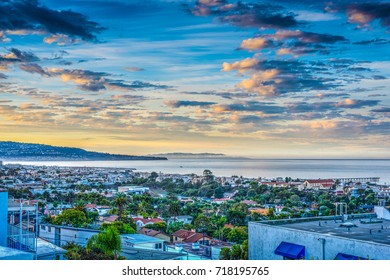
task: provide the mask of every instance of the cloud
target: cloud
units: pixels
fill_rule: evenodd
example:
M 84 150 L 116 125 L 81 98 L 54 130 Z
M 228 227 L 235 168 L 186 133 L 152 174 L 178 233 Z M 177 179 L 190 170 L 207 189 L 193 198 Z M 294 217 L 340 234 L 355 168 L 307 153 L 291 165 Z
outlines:
M 33 34 L 51 34 L 62 40 L 67 36 L 67 38 L 79 38 L 88 41 L 97 41 L 96 34 L 104 30 L 100 25 L 95 22 L 88 20 L 87 17 L 79 13 L 68 10 L 53 10 L 42 5 L 36 0 L 3 0 L 0 4 L 0 9 L 1 19 L 0 30 L 6 34 L 18 35 Z M 46 41 L 51 41 L 53 37 L 46 37 Z
M 248 101 L 246 102 L 227 104 L 222 104 L 214 105 L 212 110 L 216 113 L 231 112 L 261 112 L 265 114 L 282 114 L 285 110 L 285 108 L 281 106 L 275 105 L 274 103 L 262 102 L 252 101 Z
M 244 40 L 243 41 L 240 46 L 240 49 L 253 50 L 258 50 L 271 47 L 272 45 L 273 47 L 273 41 L 263 37 L 254 37 L 256 38 L 251 38 Z
M 351 99 L 347 98 L 349 99 L 345 99 L 342 101 L 338 102 L 335 106 L 339 108 L 348 108 L 355 109 L 359 108 L 376 106 L 381 101 L 377 100 L 359 100 Z
M 52 44 L 55 43 L 60 46 L 68 45 L 72 44 L 81 41 L 75 38 L 71 38 L 70 36 L 63 34 L 56 34 L 44 38 L 44 42 L 48 44 Z
M 390 107 L 384 107 L 380 108 L 371 110 L 371 112 L 380 113 L 390 113 Z
M 282 30 L 277 32 L 274 34 L 265 34 L 257 37 L 244 40 L 239 49 L 254 50 L 260 50 L 268 48 L 280 48 L 277 52 L 278 55 L 284 55 L 289 54 L 298 55 L 316 52 L 326 54 L 329 52 L 329 45 L 342 42 L 346 42 L 348 41 L 345 37 L 336 35 L 307 32 L 299 30 Z
M 296 113 L 319 112 L 319 113 L 336 111 L 340 112 L 345 109 L 358 109 L 368 107 L 372 107 L 377 105 L 381 102 L 378 100 L 370 100 L 350 99 L 348 98 L 338 102 L 315 102 L 311 103 L 303 102 L 287 103 L 287 109 L 289 112 Z
M 387 79 L 385 76 L 379 75 L 374 75 L 371 77 L 375 80 L 382 80 Z
M 222 71 L 229 71 L 236 70 L 240 73 L 243 73 L 248 70 L 251 69 L 259 63 L 259 60 L 256 58 L 247 58 L 241 61 L 237 61 L 233 63 L 230 63 L 224 62 L 222 66 Z
M 16 48 L 11 48 L 7 54 L 0 55 L 0 70 L 8 70 L 8 68 L 10 64 L 19 63 L 28 63 L 32 62 L 39 61 L 39 58 L 35 56 L 32 52 L 26 51 L 22 51 Z
M 357 23 L 359 28 L 366 27 L 373 21 L 378 20 L 381 25 L 389 29 L 390 27 L 390 3 L 359 3 L 355 4 L 351 4 L 346 7 L 347 16 L 350 23 Z
M 126 71 L 133 72 L 137 72 L 144 71 L 145 69 L 137 67 L 126 67 L 124 68 Z
M 291 59 L 280 60 L 272 59 L 261 59 L 256 55 L 252 58 L 247 58 L 241 61 L 237 61 L 232 63 L 226 62 L 223 63 L 221 71 L 236 71 L 241 75 L 245 75 L 249 78 L 241 81 L 236 87 L 249 93 L 256 93 L 263 96 L 280 96 L 286 94 L 292 94 L 306 92 L 315 90 L 319 91 L 334 90 L 341 87 L 344 87 L 347 83 L 358 82 L 364 79 L 369 79 L 373 77 L 368 76 L 372 70 L 364 66 L 370 62 L 364 61 L 356 61 L 349 59 L 343 59 L 333 58 L 316 61 Z
M 165 104 L 169 107 L 175 108 L 184 107 L 191 107 L 195 106 L 202 107 L 208 107 L 217 103 L 213 102 L 194 101 L 180 100 L 181 101 L 168 100 L 170 101 L 165 101 Z
M 378 39 L 366 40 L 355 42 L 354 43 L 354 44 L 363 45 L 367 45 L 371 44 L 378 45 L 386 44 L 390 43 L 390 40 L 385 39 L 381 38 L 376 38 Z
M 65 82 L 73 82 L 78 85 L 79 89 L 86 91 L 98 92 L 104 90 L 133 90 L 149 88 L 150 89 L 164 89 L 169 88 L 168 86 L 156 84 L 140 81 L 134 81 L 130 83 L 122 80 L 116 80 L 108 78 L 109 74 L 104 72 L 96 72 L 87 70 L 75 69 L 70 70 L 66 69 L 58 68 L 50 68 L 44 72 L 47 76 L 54 77 L 59 77 Z
M 31 73 L 37 73 L 43 76 L 49 76 L 43 68 L 39 65 L 35 63 L 27 63 L 25 64 L 20 64 L 19 67 L 22 70 Z
M 244 73 L 250 75 L 249 79 L 244 80 L 236 86 L 242 89 L 249 93 L 253 92 L 265 96 L 274 96 L 288 93 L 303 92 L 311 90 L 327 90 L 336 88 L 340 86 L 340 82 L 333 78 L 324 76 L 330 70 L 326 67 L 321 67 L 300 61 L 296 60 L 268 60 L 264 59 L 260 60 L 255 58 L 251 59 L 248 58 L 240 62 L 229 63 L 225 62 L 221 71 L 230 71 L 235 70 L 242 74 Z
M 194 7 L 190 8 L 190 11 L 197 16 L 215 16 L 221 22 L 243 27 L 271 28 L 275 29 L 293 27 L 299 25 L 295 18 L 295 14 L 290 12 L 286 12 L 282 6 L 262 3 L 263 4 L 245 3 L 239 2 L 235 4 L 228 3 L 227 1 L 198 0 Z

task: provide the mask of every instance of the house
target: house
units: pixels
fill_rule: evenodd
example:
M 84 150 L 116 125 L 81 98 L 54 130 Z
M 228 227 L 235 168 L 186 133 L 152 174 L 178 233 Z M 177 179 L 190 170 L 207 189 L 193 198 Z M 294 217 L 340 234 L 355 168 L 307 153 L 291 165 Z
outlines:
M 136 224 L 138 230 L 144 227 L 149 224 L 153 224 L 159 222 L 165 222 L 162 219 L 158 218 L 150 218 L 146 219 L 144 218 L 137 217 L 133 218 L 133 219 Z
M 116 221 L 119 217 L 118 215 L 111 215 L 107 217 L 102 217 L 101 220 L 103 223 L 112 223 Z
M 146 228 L 143 228 L 138 231 L 137 232 L 137 233 L 142 234 L 153 237 L 160 239 L 161 239 L 167 242 L 171 242 L 171 237 L 168 235 L 160 231 L 155 230 Z
M 233 199 L 229 198 L 216 198 L 212 200 L 213 203 L 220 204 L 230 201 L 233 201 Z
M 254 201 L 250 200 L 244 200 L 241 202 L 249 206 L 257 205 L 258 203 Z
M 323 179 L 313 180 L 309 179 L 311 180 L 307 180 L 303 183 L 303 187 L 307 189 L 326 190 L 332 189 L 335 182 L 333 179 Z
M 193 220 L 193 217 L 189 215 L 181 215 L 183 216 L 178 216 L 169 218 L 168 220 L 168 224 L 170 224 L 174 222 L 183 222 L 183 224 L 191 224 Z
M 118 192 L 121 193 L 135 194 L 140 195 L 140 194 L 149 193 L 150 190 L 149 187 L 135 186 L 120 186 L 122 187 L 118 187 Z
M 181 229 L 173 233 L 173 242 L 176 243 L 199 243 L 201 244 L 208 245 L 212 238 L 202 233 L 198 233 L 193 231 Z

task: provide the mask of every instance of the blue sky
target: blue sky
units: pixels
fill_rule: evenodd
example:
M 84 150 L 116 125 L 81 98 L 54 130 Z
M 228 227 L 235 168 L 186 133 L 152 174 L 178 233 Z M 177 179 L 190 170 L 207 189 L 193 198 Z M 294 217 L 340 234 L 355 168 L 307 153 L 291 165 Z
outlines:
M 252 1 L 242 2 L 218 0 L 178 1 L 151 0 L 147 1 L 78 1 L 74 0 L 44 1 L 7 0 L 1 2 L 0 49 L 0 116 L 1 140 L 8 140 L 80 147 L 98 151 L 138 154 L 173 152 L 211 152 L 258 157 L 351 158 L 389 158 L 390 104 L 389 90 L 390 54 L 390 3 L 382 1 L 337 1 L 336 5 L 323 1 Z

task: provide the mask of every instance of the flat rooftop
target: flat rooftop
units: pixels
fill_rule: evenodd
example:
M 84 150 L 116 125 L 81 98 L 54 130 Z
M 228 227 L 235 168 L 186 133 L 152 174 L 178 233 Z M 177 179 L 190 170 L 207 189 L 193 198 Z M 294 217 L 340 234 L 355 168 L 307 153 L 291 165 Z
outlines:
M 122 249 L 121 254 L 123 256 L 128 260 L 175 260 L 180 258 L 186 256 L 186 254 L 172 252 L 168 252 L 157 250 L 151 250 L 136 248 L 125 248 L 127 249 Z
M 164 240 L 157 238 L 149 236 L 142 234 L 121 234 L 121 238 L 126 241 L 130 242 L 134 244 L 147 243 L 157 243 L 164 242 Z
M 345 220 L 345 225 L 349 225 L 349 227 L 340 226 L 344 223 L 339 219 L 311 219 L 311 221 L 304 221 L 304 219 L 296 219 L 295 221 L 281 220 L 286 222 L 274 223 L 262 223 L 275 226 L 287 228 L 322 234 L 366 241 L 390 245 L 390 220 L 380 220 L 373 218 L 369 224 L 371 218 L 351 218 Z

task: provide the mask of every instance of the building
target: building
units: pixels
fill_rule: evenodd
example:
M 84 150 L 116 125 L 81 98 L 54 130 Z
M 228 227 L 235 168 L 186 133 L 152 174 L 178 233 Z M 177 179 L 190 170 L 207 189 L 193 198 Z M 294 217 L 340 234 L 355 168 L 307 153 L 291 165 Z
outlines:
M 316 180 L 306 180 L 303 184 L 303 188 L 309 189 L 322 190 L 327 190 L 332 189 L 333 185 L 334 187 L 335 181 L 332 179 L 320 179 Z
M 173 242 L 176 243 L 197 243 L 205 245 L 208 245 L 213 238 L 210 237 L 202 233 L 200 233 L 188 230 L 180 229 L 172 234 L 173 236 Z
M 171 241 L 171 239 L 170 235 L 168 235 L 160 231 L 155 230 L 146 228 L 143 228 L 138 231 L 137 232 L 137 233 L 142 234 L 153 237 L 164 240 L 164 241 L 169 242 Z
M 37 227 L 38 223 L 37 208 L 37 203 L 33 201 L 24 201 L 8 200 L 8 192 L 0 190 L 0 260 L 47 260 L 62 259 L 66 250 L 54 245 L 39 238 L 37 238 Z
M 8 206 L 8 192 L 0 189 L 0 246 L 7 246 L 7 224 Z
M 141 234 L 121 234 L 121 241 L 122 245 L 121 254 L 127 259 L 141 260 L 142 259 L 158 260 L 169 259 L 176 259 L 181 258 L 183 254 L 171 252 L 166 252 L 165 241 L 161 239 Z M 100 230 L 96 230 L 84 228 L 78 228 L 48 224 L 40 225 L 40 230 L 39 235 L 42 239 L 52 243 L 51 245 L 63 246 L 69 243 L 73 242 L 82 246 L 86 246 L 89 238 L 101 232 Z
M 164 240 L 150 236 L 145 235 L 141 234 L 121 234 L 122 248 L 123 250 L 131 248 L 136 248 L 153 250 L 157 250 L 164 251 Z
M 250 222 L 248 227 L 249 241 L 249 260 L 271 260 L 294 259 L 319 260 L 352 259 L 367 259 L 390 260 L 390 220 L 380 219 L 374 214 L 368 214 L 364 215 L 356 215 L 353 217 L 339 216 L 278 220 L 262 222 Z
M 152 224 L 159 222 L 165 222 L 162 219 L 158 218 L 150 218 L 144 219 L 146 218 L 135 217 L 133 219 L 136 224 L 137 230 L 139 230 L 147 225 Z
M 167 224 L 170 224 L 174 222 L 182 222 L 184 224 L 191 224 L 193 220 L 193 217 L 189 215 L 180 215 L 182 216 L 177 216 L 169 218 L 167 222 L 169 223 Z
M 121 193 L 134 194 L 141 195 L 139 194 L 149 193 L 150 190 L 149 187 L 135 186 L 120 186 L 122 187 L 118 187 L 118 192 Z

